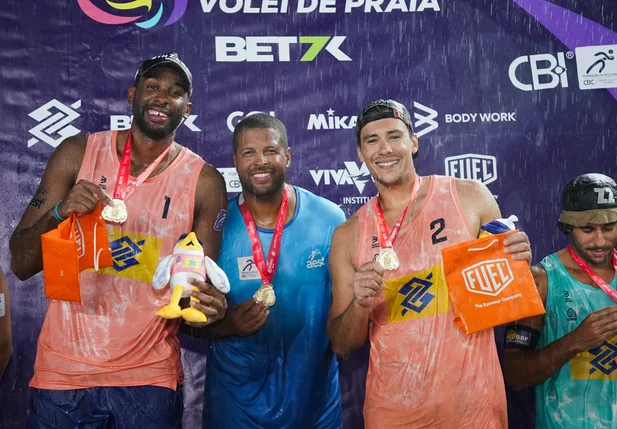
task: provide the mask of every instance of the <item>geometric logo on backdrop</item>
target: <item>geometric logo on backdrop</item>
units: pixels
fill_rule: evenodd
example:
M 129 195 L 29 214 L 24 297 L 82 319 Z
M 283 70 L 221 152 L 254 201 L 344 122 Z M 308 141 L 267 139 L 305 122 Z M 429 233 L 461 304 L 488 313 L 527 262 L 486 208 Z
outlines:
M 115 2 L 108 0 L 78 0 L 78 3 L 83 12 L 90 18 L 100 23 L 114 25 L 130 23 L 145 17 L 147 18 L 143 21 L 134 24 L 145 29 L 153 28 L 161 19 L 164 11 L 164 4 L 161 2 L 158 9 L 154 15 L 150 13 L 152 9 L 152 0 L 134 0 L 126 2 Z M 187 8 L 188 0 L 175 0 L 171 13 L 164 26 L 170 25 L 178 21 L 183 15 Z M 94 5 L 93 1 L 102 5 L 106 3 L 109 7 L 113 8 L 115 13 L 109 13 Z M 125 11 L 131 11 L 131 16 L 124 16 Z M 133 11 L 137 9 L 141 9 L 140 14 Z M 144 12 L 143 8 L 147 8 Z
M 81 108 L 81 100 L 78 100 L 69 106 L 67 106 L 55 99 L 52 100 L 28 114 L 32 118 L 40 123 L 28 131 L 35 137 L 28 140 L 28 147 L 32 146 L 41 140 L 46 143 L 55 148 L 66 138 L 74 135 L 79 134 L 80 130 L 69 124 L 74 120 L 81 115 L 73 109 Z
M 417 136 L 421 137 L 438 128 L 439 124 L 435 119 L 436 119 L 438 115 L 437 111 L 426 106 L 418 102 L 414 102 L 413 105 L 414 126 L 414 130 Z

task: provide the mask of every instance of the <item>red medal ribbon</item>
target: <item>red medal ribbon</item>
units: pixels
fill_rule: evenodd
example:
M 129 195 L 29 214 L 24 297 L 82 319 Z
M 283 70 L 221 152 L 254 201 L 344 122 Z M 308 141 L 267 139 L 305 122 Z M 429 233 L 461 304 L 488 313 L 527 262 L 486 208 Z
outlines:
M 252 245 L 252 249 L 254 261 L 260 273 L 263 284 L 271 284 L 276 269 L 286 216 L 289 199 L 287 188 L 286 186 L 274 230 L 266 264 L 264 257 L 255 223 L 248 209 L 244 200 L 239 204 L 239 208 L 243 217 Z
M 388 234 L 387 225 L 379 199 L 377 199 L 376 209 L 376 213 L 380 246 L 382 248 L 392 248 L 401 227 L 404 219 L 412 203 L 416 198 L 422 182 L 421 176 L 416 175 L 412 190 L 410 199 L 400 218 L 399 218 L 390 234 Z
M 130 165 L 132 145 L 132 134 L 129 130 L 120 162 L 120 166 L 117 177 L 114 192 L 113 198 L 116 199 L 124 200 L 134 192 L 136 188 L 140 186 L 150 175 L 154 171 L 164 158 L 170 151 L 173 144 L 168 147 L 165 151 L 158 156 L 156 160 L 152 163 L 137 177 L 135 181 L 128 183 L 130 169 Z
M 583 270 L 613 301 L 617 303 L 617 291 L 613 288 L 597 274 L 591 270 L 587 264 L 575 252 L 571 244 L 567 249 L 569 255 Z M 617 251 L 613 248 L 612 256 L 613 262 L 613 266 L 617 272 Z

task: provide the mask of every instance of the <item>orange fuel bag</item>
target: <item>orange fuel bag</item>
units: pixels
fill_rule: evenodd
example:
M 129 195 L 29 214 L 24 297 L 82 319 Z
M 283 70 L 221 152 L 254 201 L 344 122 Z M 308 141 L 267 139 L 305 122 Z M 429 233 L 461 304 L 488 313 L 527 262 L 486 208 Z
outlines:
M 470 334 L 524 318 L 544 314 L 545 310 L 528 265 L 526 261 L 516 261 L 504 252 L 503 239 L 517 231 L 503 233 L 461 243 L 442 250 L 443 268 L 455 317 L 454 322 L 464 333 Z

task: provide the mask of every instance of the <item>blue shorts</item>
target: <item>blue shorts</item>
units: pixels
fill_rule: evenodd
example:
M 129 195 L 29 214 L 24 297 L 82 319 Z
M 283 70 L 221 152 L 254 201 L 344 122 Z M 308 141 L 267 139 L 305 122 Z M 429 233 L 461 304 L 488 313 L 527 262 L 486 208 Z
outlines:
M 72 390 L 47 390 L 32 388 L 30 406 L 30 429 L 180 429 L 183 409 L 183 395 L 181 385 L 176 391 L 166 388 L 154 386 L 137 386 L 133 387 L 101 387 Z

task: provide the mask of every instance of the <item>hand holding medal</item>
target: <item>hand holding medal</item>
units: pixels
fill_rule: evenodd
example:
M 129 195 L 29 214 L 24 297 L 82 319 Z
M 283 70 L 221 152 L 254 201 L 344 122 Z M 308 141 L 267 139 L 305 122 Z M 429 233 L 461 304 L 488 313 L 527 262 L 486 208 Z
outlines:
M 398 269 L 400 265 L 399 259 L 393 248 L 394 243 L 407 213 L 412 203 L 416 200 L 422 181 L 421 177 L 416 175 L 410 199 L 400 218 L 399 218 L 390 234 L 388 234 L 387 225 L 379 199 L 377 199 L 376 212 L 379 240 L 381 248 L 376 261 L 387 271 L 392 271 Z
M 135 181 L 128 183 L 130 168 L 132 141 L 132 134 L 129 130 L 126 140 L 116 181 L 113 198 L 109 204 L 103 208 L 102 217 L 108 222 L 120 224 L 124 223 L 128 217 L 128 212 L 124 202 L 152 173 L 158 166 L 166 155 L 171 151 L 172 144 L 164 151 L 137 177 Z
M 107 221 L 114 223 L 124 223 L 128 217 L 128 213 L 125 205 L 123 200 L 115 198 L 111 200 L 110 204 L 105 207 L 102 212 L 102 217 Z
M 97 185 L 85 179 L 81 179 L 76 183 L 62 200 L 56 203 L 53 209 L 53 216 L 60 222 L 68 218 L 73 213 L 79 216 L 84 216 L 93 212 L 99 203 L 106 205 L 110 204 L 112 198 L 106 192 Z
M 253 259 L 262 279 L 262 284 L 254 295 L 255 301 L 265 303 L 269 308 L 275 304 L 276 298 L 272 281 L 277 265 L 281 242 L 289 201 L 289 197 L 287 187 L 285 187 L 283 198 L 279 210 L 268 255 L 268 259 L 266 264 L 255 223 L 245 203 L 242 194 L 239 207 L 245 223 L 252 245 Z
M 270 284 L 262 284 L 254 295 L 255 300 L 258 302 L 262 302 L 269 307 L 271 307 L 276 303 L 276 298 L 273 286 Z

